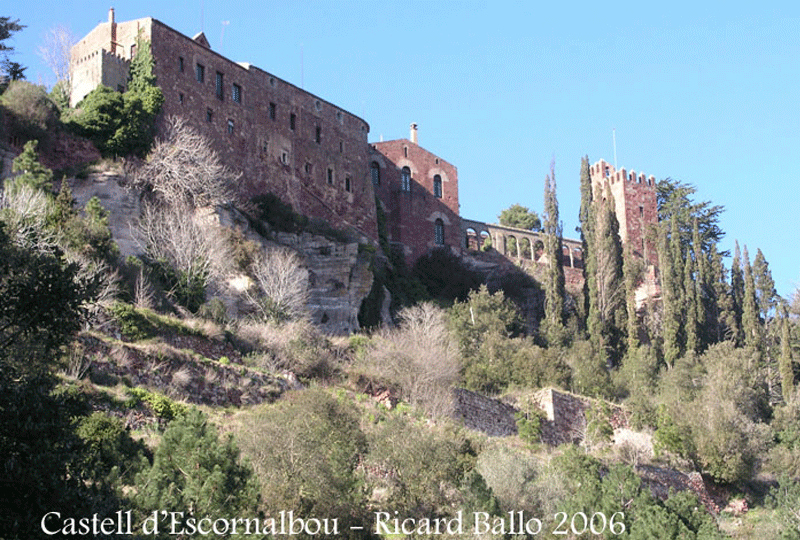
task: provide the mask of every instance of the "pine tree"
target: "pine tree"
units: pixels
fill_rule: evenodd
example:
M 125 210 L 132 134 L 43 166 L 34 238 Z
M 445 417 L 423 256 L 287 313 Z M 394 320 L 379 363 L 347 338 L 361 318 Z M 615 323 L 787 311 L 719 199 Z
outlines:
M 746 245 L 743 250 L 744 278 L 744 292 L 742 310 L 742 327 L 744 335 L 744 344 L 749 347 L 757 348 L 761 348 L 762 343 L 761 334 L 761 328 L 758 318 L 758 310 L 756 302 L 756 296 L 755 283 Z
M 164 433 L 162 440 L 155 452 L 151 468 L 137 476 L 136 481 L 138 488 L 134 498 L 145 516 L 153 511 L 184 512 L 198 517 L 211 516 L 233 516 L 246 515 L 256 509 L 259 488 L 250 468 L 239 463 L 239 451 L 230 436 L 223 442 L 218 439 L 216 428 L 198 409 L 192 409 L 184 416 L 172 421 Z
M 789 317 L 785 307 L 782 309 L 781 322 L 781 348 L 779 364 L 779 369 L 781 377 L 782 389 L 782 395 L 785 402 L 789 402 L 794 392 L 794 375 L 792 354 Z
M 544 323 L 547 342 L 551 345 L 560 344 L 564 338 L 563 314 L 565 297 L 565 282 L 562 258 L 562 246 L 563 242 L 562 225 L 559 219 L 559 215 L 554 167 L 554 162 L 551 162 L 551 172 L 545 179 L 544 200 L 545 220 L 544 224 L 545 242 L 545 251 L 548 262 L 546 274 L 545 295 L 545 318 Z
M 42 190 L 49 194 L 52 192 L 52 180 L 53 174 L 51 170 L 47 168 L 39 162 L 39 158 L 36 148 L 39 141 L 33 140 L 26 142 L 22 153 L 13 160 L 12 171 L 19 174 L 6 182 L 10 182 L 14 189 L 18 189 L 24 185 L 37 190 Z

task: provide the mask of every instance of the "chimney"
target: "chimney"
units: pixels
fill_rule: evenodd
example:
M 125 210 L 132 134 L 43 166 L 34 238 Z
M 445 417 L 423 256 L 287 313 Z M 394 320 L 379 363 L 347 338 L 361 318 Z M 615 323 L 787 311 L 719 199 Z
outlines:
M 112 24 L 116 23 L 115 22 L 115 16 L 114 9 L 112 6 L 109 10 L 108 15 L 108 22 Z
M 417 127 L 418 127 L 417 123 L 411 123 L 410 128 L 410 141 L 415 144 L 418 144 L 418 134 Z

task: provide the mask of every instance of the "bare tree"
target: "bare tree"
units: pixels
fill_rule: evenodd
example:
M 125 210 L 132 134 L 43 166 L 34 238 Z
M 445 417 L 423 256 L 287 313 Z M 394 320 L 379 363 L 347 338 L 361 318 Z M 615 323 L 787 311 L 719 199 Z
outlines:
M 249 288 L 245 293 L 248 299 L 258 310 L 265 319 L 276 318 L 286 318 L 295 319 L 302 318 L 306 311 L 306 305 L 309 296 L 308 285 L 308 270 L 303 267 L 303 263 L 297 253 L 286 248 L 270 248 L 259 254 L 251 265 L 251 271 L 256 283 L 256 292 Z
M 166 203 L 174 207 L 183 207 L 194 208 L 219 205 L 229 202 L 233 196 L 232 186 L 239 176 L 223 165 L 212 148 L 208 139 L 187 124 L 184 119 L 176 117 L 168 117 L 166 136 L 157 142 L 145 161 L 134 174 L 134 186 L 144 189 L 150 189 Z
M 52 27 L 46 32 L 38 49 L 38 55 L 53 72 L 56 78 L 56 83 L 62 83 L 62 88 L 68 97 L 71 90 L 70 69 L 71 48 L 77 41 L 77 37 L 70 28 L 62 24 L 59 24 Z
M 433 416 L 446 416 L 453 410 L 452 389 L 458 379 L 459 367 L 457 349 L 451 340 L 447 328 L 444 311 L 429 302 L 403 309 L 398 315 L 401 322 L 400 328 L 385 331 L 376 337 L 364 360 L 364 367 L 368 373 L 400 387 L 404 399 L 423 408 Z
M 162 205 L 146 204 L 138 221 L 137 228 L 140 245 L 153 261 L 162 261 L 192 279 L 198 280 L 204 288 L 214 279 L 224 276 L 231 259 L 230 247 L 216 226 L 209 223 L 202 223 L 202 219 L 194 212 L 186 213 L 184 208 Z
M 16 186 L 13 182 L 6 182 L 4 187 L 0 192 L 0 213 L 5 224 L 5 228 L 13 243 L 20 247 L 39 251 L 50 252 L 58 245 L 58 238 L 51 228 L 47 226 L 47 221 L 53 210 L 53 204 L 51 198 L 43 191 L 27 185 Z

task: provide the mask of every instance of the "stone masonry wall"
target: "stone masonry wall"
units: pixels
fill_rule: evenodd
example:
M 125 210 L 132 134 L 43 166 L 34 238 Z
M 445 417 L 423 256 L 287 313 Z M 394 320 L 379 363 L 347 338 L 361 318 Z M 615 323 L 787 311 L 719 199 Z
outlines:
M 463 389 L 454 389 L 454 403 L 455 409 L 453 415 L 456 419 L 461 419 L 466 427 L 474 430 L 483 432 L 491 436 L 502 436 L 517 435 L 517 429 L 514 416 L 517 410 L 512 406 L 497 400 Z
M 100 24 L 73 48 L 71 68 L 75 87 L 71 101 L 76 102 L 100 83 L 119 89 L 114 73 L 120 65 L 127 71 L 126 63 L 134 55 L 137 35 L 150 40 L 157 83 L 164 93 L 165 100 L 158 126 L 162 134 L 168 117 L 180 116 L 209 139 L 224 163 L 242 174 L 237 190 L 244 198 L 272 191 L 302 214 L 327 220 L 333 227 L 354 229 L 367 239 L 378 240 L 374 193 L 369 175 L 368 123 L 345 110 L 249 64 L 234 62 L 211 50 L 203 34 L 190 38 L 151 18 L 115 23 L 111 12 L 108 22 Z
M 421 256 L 435 248 L 448 247 L 455 251 L 461 251 L 463 243 L 459 213 L 458 180 L 456 167 L 421 147 L 417 143 L 407 139 L 374 143 L 370 166 L 379 168 L 379 177 L 374 189 L 386 212 L 389 226 L 389 241 L 402 244 L 407 264 L 412 265 Z M 405 166 L 411 170 L 409 189 L 402 189 L 401 172 Z M 436 244 L 435 228 L 438 219 L 443 227 L 443 244 Z M 441 196 L 437 196 L 433 181 L 437 175 L 441 182 Z

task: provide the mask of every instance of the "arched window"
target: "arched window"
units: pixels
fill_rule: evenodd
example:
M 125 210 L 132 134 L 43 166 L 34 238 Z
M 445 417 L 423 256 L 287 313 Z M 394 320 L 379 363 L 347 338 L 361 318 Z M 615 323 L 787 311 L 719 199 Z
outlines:
M 433 183 L 433 193 L 436 198 L 442 198 L 442 181 L 441 176 L 437 174 L 434 176 Z
M 380 185 L 380 166 L 377 162 L 373 161 L 371 164 L 371 176 L 373 185 L 378 186 Z
M 436 219 L 435 224 L 435 245 L 440 246 L 444 246 L 445 242 L 444 241 L 444 222 L 440 219 Z
M 402 168 L 401 175 L 401 190 L 407 192 L 411 192 L 411 171 L 409 167 L 406 166 Z

